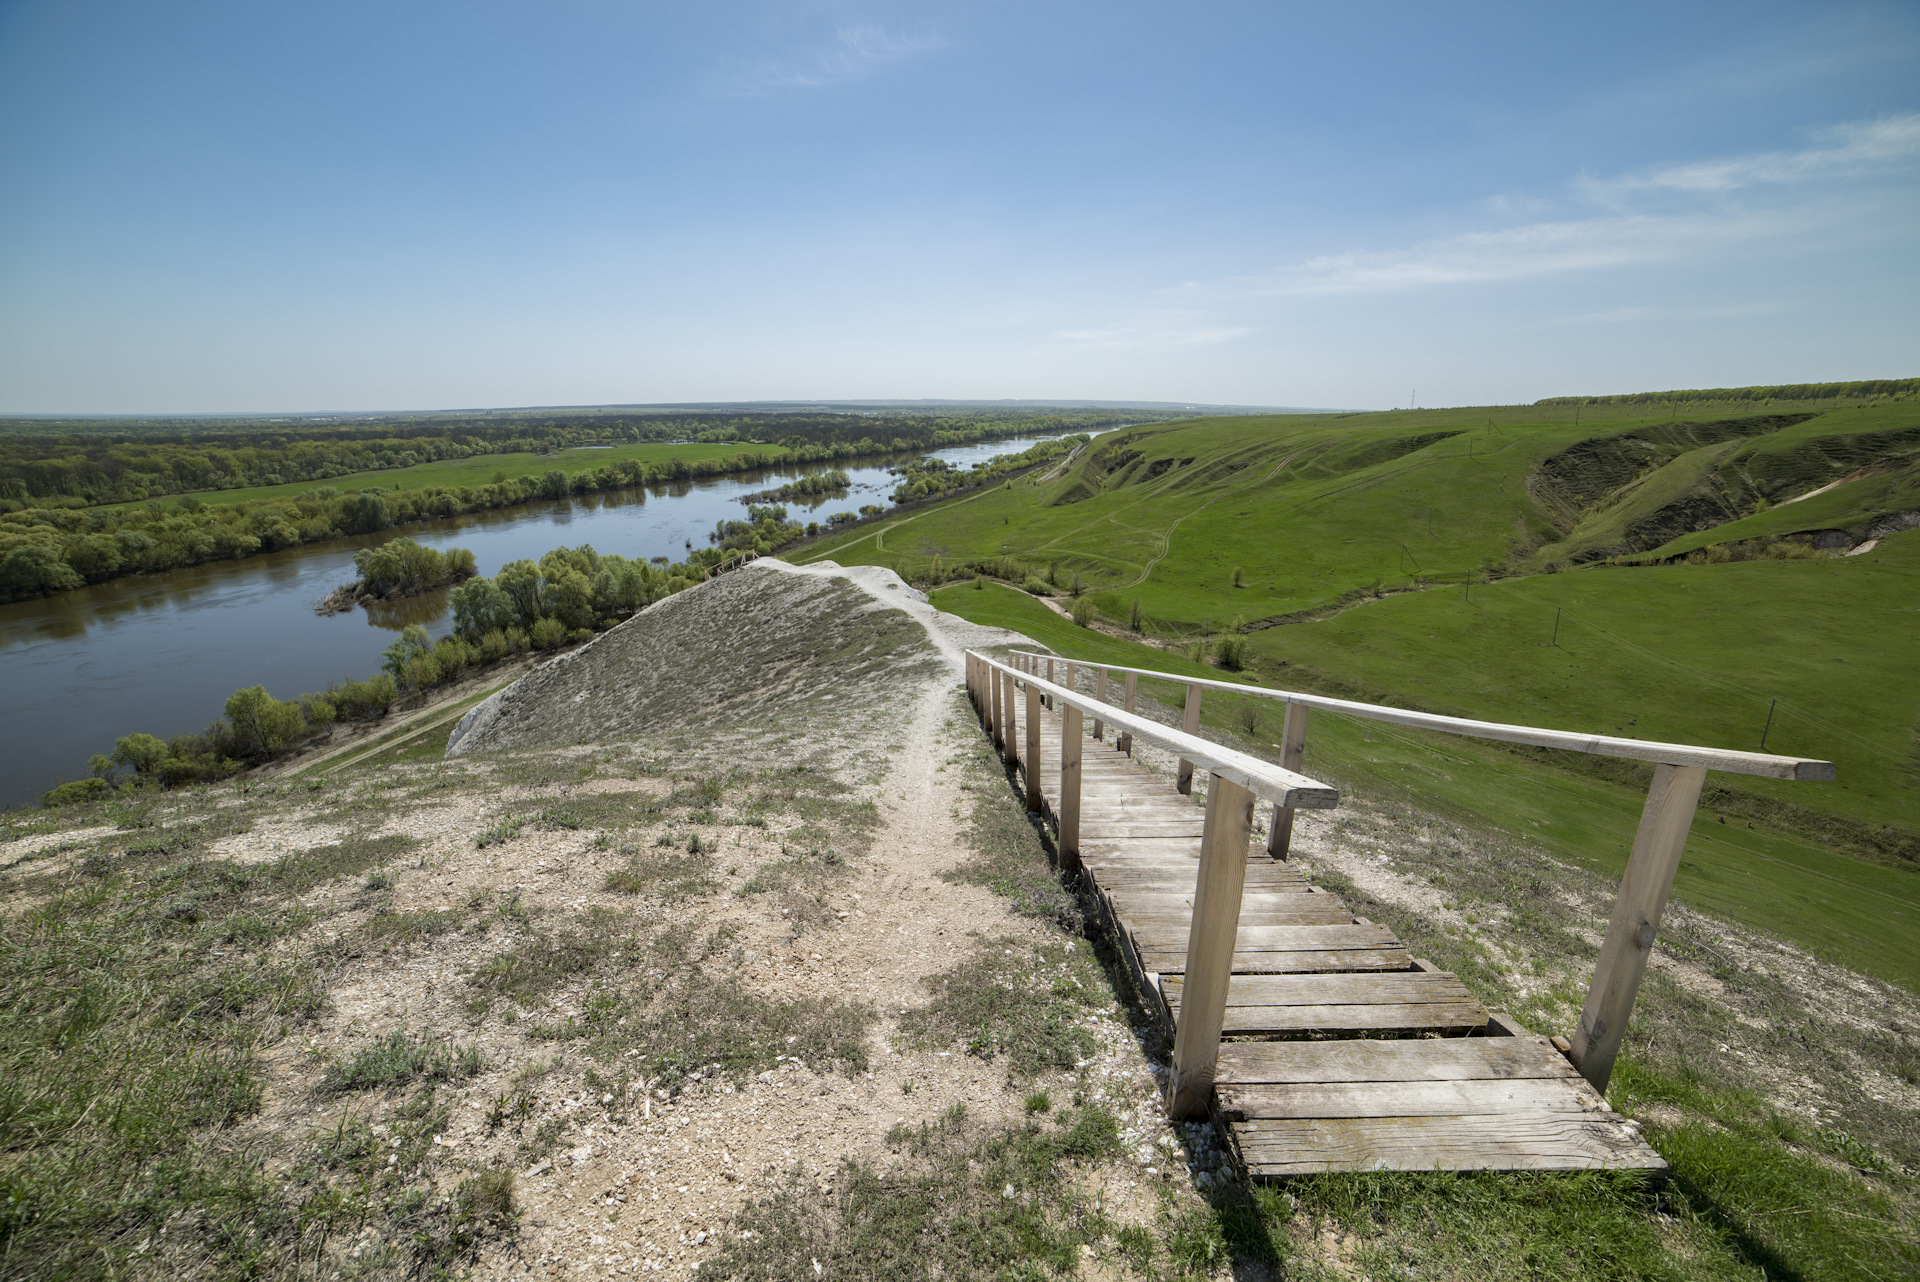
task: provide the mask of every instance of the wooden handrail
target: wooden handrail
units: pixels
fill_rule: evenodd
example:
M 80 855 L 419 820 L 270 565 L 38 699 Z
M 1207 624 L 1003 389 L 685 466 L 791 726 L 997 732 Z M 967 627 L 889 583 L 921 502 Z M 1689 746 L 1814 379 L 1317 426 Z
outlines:
M 1307 709 L 1315 708 L 1403 726 L 1656 763 L 1654 774 L 1580 1021 L 1567 1045 L 1569 1058 L 1593 1086 L 1604 1093 L 1622 1042 L 1709 769 L 1790 780 L 1823 781 L 1836 777 L 1833 762 L 1573 733 L 1444 716 L 1332 698 L 1122 666 L 1094 664 L 1102 690 L 1109 670 L 1127 673 L 1129 704 L 1140 675 L 1186 685 L 1184 720 L 1188 733 L 1198 729 L 1201 691 L 1211 689 L 1281 701 L 1288 705 L 1282 748 L 1283 768 L 1292 773 L 1304 754 Z M 1275 800 L 1267 848 L 1275 857 L 1286 858 L 1293 825 L 1292 805 Z M 1192 768 L 1186 757 L 1205 762 L 1182 747 L 1181 780 L 1183 792 Z M 1015 662 L 1038 660 L 1034 652 L 1012 651 Z M 1157 740 L 1167 743 L 1175 733 L 1161 728 Z M 1177 737 L 1187 743 L 1195 737 L 1185 732 Z
M 1692 766 L 1732 773 L 1801 781 L 1832 781 L 1836 776 L 1835 765 L 1828 761 L 1578 733 L 1441 715 L 1291 691 L 1077 659 L 1078 665 L 1164 680 L 1198 688 L 1262 698 L 1399 725 L 1473 737 L 1678 766 Z
M 973 650 L 967 652 L 989 671 L 1001 673 L 1002 680 L 1050 698 L 1057 704 L 1099 717 L 1124 734 L 1161 745 L 1275 805 L 1287 808 L 1328 809 L 1338 805 L 1338 789 L 1261 759 L 1166 726 L 1142 716 L 1116 708 Z

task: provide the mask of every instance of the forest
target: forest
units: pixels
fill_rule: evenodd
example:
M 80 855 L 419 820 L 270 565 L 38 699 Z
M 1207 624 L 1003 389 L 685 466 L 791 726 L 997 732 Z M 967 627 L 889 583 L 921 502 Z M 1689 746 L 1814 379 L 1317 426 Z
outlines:
M 810 443 L 795 436 L 788 443 L 703 459 L 620 460 L 572 472 L 561 469 L 474 486 L 430 486 L 405 491 L 368 486 L 348 493 L 324 485 L 283 498 L 208 504 L 191 494 L 169 505 L 154 501 L 118 506 L 11 504 L 13 510 L 0 512 L 0 602 L 33 598 L 123 576 L 269 552 L 332 538 L 372 534 L 409 523 L 589 493 L 872 454 L 902 447 L 903 436 Z M 1035 415 L 1018 418 L 979 419 L 969 427 L 927 428 L 936 444 L 952 444 L 943 437 L 970 430 L 978 440 L 1017 431 L 1060 430 L 1064 420 L 1082 416 Z M 1008 466 L 1025 466 L 1051 455 L 1029 450 L 1011 464 L 997 458 L 986 469 L 957 475 L 975 482 Z
M 1010 436 L 1084 430 L 1169 417 L 1157 411 L 1036 413 L 1000 411 L 930 415 L 827 413 L 660 413 L 584 411 L 552 414 L 418 416 L 339 423 L 317 420 L 0 420 L 0 511 L 17 512 L 30 508 L 81 508 L 192 493 L 335 479 L 356 473 L 496 454 L 545 453 L 584 446 L 646 443 L 739 444 L 761 448 L 742 452 L 774 463 L 834 460 L 891 452 L 935 449 Z

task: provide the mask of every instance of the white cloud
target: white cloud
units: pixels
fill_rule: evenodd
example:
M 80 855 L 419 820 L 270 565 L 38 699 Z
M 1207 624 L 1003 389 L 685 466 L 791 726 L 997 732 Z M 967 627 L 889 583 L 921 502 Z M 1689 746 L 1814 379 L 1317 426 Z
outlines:
M 1441 238 L 1398 249 L 1319 256 L 1271 273 L 1215 283 L 1213 291 L 1250 296 L 1374 292 L 1430 286 L 1519 279 L 1663 260 L 1694 247 L 1776 234 L 1786 228 L 1780 215 L 1748 215 L 1735 213 L 1686 216 L 1628 215 L 1537 223 Z
M 1320 255 L 1272 271 L 1182 286 L 1175 294 L 1226 298 L 1391 291 L 1455 284 L 1524 279 L 1666 261 L 1732 244 L 1803 233 L 1865 208 L 1857 197 L 1846 198 L 1836 189 L 1844 182 L 1888 174 L 1911 180 L 1920 151 L 1920 113 L 1828 128 L 1814 134 L 1819 145 L 1798 151 L 1775 151 L 1666 166 L 1605 180 L 1582 178 L 1570 183 L 1570 196 L 1553 203 L 1514 193 L 1491 197 L 1483 206 L 1494 217 L 1532 216 L 1533 221 L 1428 240 L 1408 246 Z M 1557 208 L 1566 212 L 1559 218 L 1540 217 Z
M 1677 309 L 1636 306 L 1621 307 L 1605 311 L 1557 318 L 1548 323 L 1559 325 L 1621 324 L 1652 320 L 1684 320 L 1717 319 L 1747 316 L 1772 315 L 1785 310 L 1785 305 L 1777 301 L 1712 308 Z
M 820 88 L 854 81 L 945 46 L 947 42 L 938 32 L 896 33 L 870 23 L 840 26 L 831 41 L 789 58 L 770 59 L 722 73 L 714 82 L 715 91 L 727 96 L 755 95 L 784 90 Z
M 1606 180 L 1584 180 L 1578 185 L 1582 193 L 1596 200 L 1608 201 L 1650 190 L 1692 193 L 1728 192 L 1755 186 L 1794 184 L 1903 168 L 1920 152 L 1920 114 L 1907 114 L 1865 123 L 1840 125 L 1816 133 L 1823 145 L 1792 152 L 1777 151 L 1663 167 L 1643 173 Z

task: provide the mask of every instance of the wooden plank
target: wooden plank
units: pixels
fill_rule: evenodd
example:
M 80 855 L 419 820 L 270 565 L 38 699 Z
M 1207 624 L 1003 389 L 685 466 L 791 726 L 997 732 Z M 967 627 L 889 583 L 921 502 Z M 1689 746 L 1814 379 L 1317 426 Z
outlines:
M 1626 1122 L 1595 1115 L 1541 1112 L 1515 1115 L 1488 1114 L 1447 1117 L 1406 1117 L 1367 1119 L 1298 1119 L 1235 1123 L 1233 1129 L 1249 1173 L 1261 1178 L 1327 1171 L 1469 1169 L 1511 1170 L 1664 1169 L 1665 1164 Z
M 1610 1113 L 1600 1097 L 1583 1079 L 1530 1079 L 1256 1085 L 1220 1083 L 1217 1088 L 1221 1111 L 1238 1121 L 1290 1118 L 1369 1118 L 1523 1113 L 1527 1112 Z
M 1377 926 L 1329 925 L 1248 926 L 1243 921 L 1237 932 L 1237 947 L 1242 951 L 1266 951 L 1296 949 L 1314 949 L 1327 950 L 1394 947 L 1397 943 L 1389 932 Z M 1133 927 L 1134 934 L 1143 947 L 1168 949 L 1186 947 L 1188 930 L 1183 924 L 1177 927 Z
M 1064 736 L 1060 756 L 1060 795 L 1058 835 L 1062 867 L 1071 870 L 1079 865 L 1078 852 L 1080 841 L 1082 797 L 1081 761 L 1082 715 L 1079 709 L 1070 707 L 1064 711 Z
M 1485 1023 L 1485 1010 L 1471 999 L 1464 1002 L 1436 1002 L 1393 1004 L 1350 1004 L 1261 1006 L 1228 1006 L 1223 1022 L 1223 1032 L 1236 1034 L 1406 1032 L 1432 1032 L 1461 1037 Z M 1244 978 L 1321 978 L 1313 975 L 1251 975 Z M 1177 1029 L 1180 1007 L 1167 998 Z
M 1243 909 L 1237 924 L 1241 929 L 1301 925 L 1347 926 L 1355 922 L 1351 912 L 1333 896 L 1295 896 L 1303 902 L 1297 907 Z M 1184 910 L 1159 912 L 1127 909 L 1124 899 L 1116 898 L 1129 927 L 1137 931 L 1154 929 L 1177 930 L 1185 934 L 1193 914 Z
M 1624 1036 L 1690 828 L 1706 773 L 1704 767 L 1659 765 L 1655 770 L 1607 934 L 1603 943 L 1584 1008 L 1572 1040 L 1572 1059 L 1595 1088 L 1604 1092 Z
M 1456 976 L 1444 973 L 1406 972 L 1402 973 L 1341 976 L 1252 976 L 1235 978 L 1227 994 L 1226 1006 L 1279 1007 L 1290 1005 L 1387 1004 L 1446 1002 L 1469 1005 L 1480 1011 L 1477 1023 L 1484 1024 L 1487 1015 Z M 1181 983 L 1177 979 L 1166 981 L 1170 1001 L 1179 1002 Z
M 1188 1004 L 1187 1018 L 1178 1020 L 1167 1085 L 1169 1114 L 1179 1120 L 1205 1116 L 1210 1106 L 1216 1056 L 1231 990 L 1234 929 L 1239 920 L 1254 793 L 1215 773 L 1210 782 L 1206 810 L 1206 824 L 1183 988 Z
M 1284 767 L 1297 771 L 1303 761 L 1306 742 L 1306 730 L 1309 710 L 1304 704 L 1287 703 L 1281 745 L 1281 762 Z M 1267 848 L 1269 854 L 1276 859 L 1285 859 L 1289 852 L 1296 811 L 1289 807 L 1275 807 L 1270 821 Z
M 1409 956 L 1403 948 L 1325 950 L 1280 950 L 1250 951 L 1237 947 L 1232 957 L 1235 974 L 1279 974 L 1405 970 Z M 1136 938 L 1135 942 L 1143 967 L 1165 975 L 1183 974 L 1185 948 L 1163 949 L 1146 946 Z
M 1578 1074 L 1545 1037 L 1475 1038 L 1320 1042 L 1244 1042 L 1223 1044 L 1218 1062 L 1218 1081 L 1240 1084 L 1275 1083 L 1386 1082 L 1539 1078 L 1580 1081 Z
M 1188 736 L 1197 736 L 1200 724 L 1202 691 L 1198 684 L 1190 682 L 1187 687 L 1182 729 Z M 1194 762 L 1183 755 L 1179 759 L 1177 769 L 1176 790 L 1184 795 L 1191 792 Z
M 1833 762 L 1570 732 L 1444 716 L 1291 691 L 1206 679 L 1196 679 L 1154 670 L 1126 668 L 1112 664 L 1112 670 L 1126 673 L 1132 683 L 1141 675 L 1174 683 L 1185 682 L 1244 696 L 1272 698 L 1386 723 L 1483 738 L 1675 765 L 1694 765 L 1713 770 L 1803 781 L 1829 781 L 1836 777 Z
M 1026 802 L 1028 810 L 1039 810 L 1042 806 L 1040 781 L 1044 772 L 1041 762 L 1040 724 L 1041 720 L 1040 703 L 1041 690 L 1037 682 L 1029 680 L 1026 689 L 1026 754 L 1024 765 Z

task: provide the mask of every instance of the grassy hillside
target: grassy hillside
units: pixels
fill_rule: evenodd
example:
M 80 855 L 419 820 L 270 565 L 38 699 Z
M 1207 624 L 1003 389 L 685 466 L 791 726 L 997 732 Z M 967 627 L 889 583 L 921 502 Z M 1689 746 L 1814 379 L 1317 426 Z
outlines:
M 1920 858 L 1920 619 L 1920 533 L 1888 533 L 1919 508 L 1920 401 L 1900 398 L 1863 402 L 1693 404 L 1679 414 L 1646 404 L 1467 409 L 1337 417 L 1277 416 L 1159 425 L 1107 434 L 1058 469 L 808 545 L 801 558 L 887 564 L 923 582 L 986 571 L 1018 585 L 1038 575 L 1069 596 L 1075 579 L 1099 620 L 1124 630 L 1137 608 L 1145 637 L 1184 645 L 1241 627 L 1258 678 L 1450 713 L 1736 748 L 1768 748 L 1837 762 L 1838 783 L 1799 785 L 1717 775 L 1682 884 L 1693 900 L 1911 984 L 1920 973 L 1888 959 L 1913 920 L 1915 860 Z M 1629 840 L 1641 784 L 1634 770 L 1585 758 L 1542 766 L 1507 751 L 1377 732 L 1326 730 L 1345 768 L 1540 840 L 1585 862 L 1616 863 Z M 960 591 L 941 600 L 968 616 L 1014 608 L 1016 593 Z M 1110 644 L 1029 602 L 1030 621 L 1064 629 L 1080 647 Z M 1652 564 L 1687 552 L 1697 564 Z

